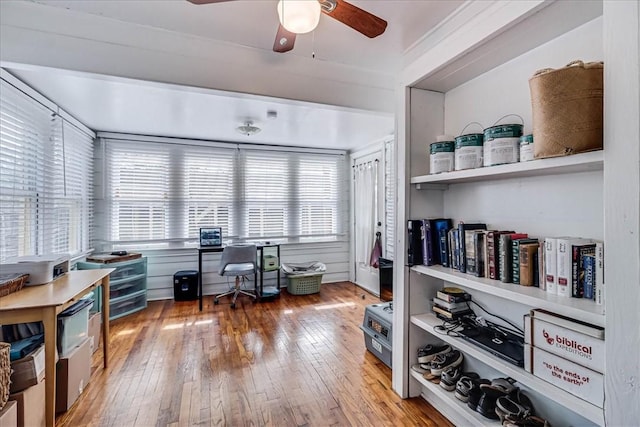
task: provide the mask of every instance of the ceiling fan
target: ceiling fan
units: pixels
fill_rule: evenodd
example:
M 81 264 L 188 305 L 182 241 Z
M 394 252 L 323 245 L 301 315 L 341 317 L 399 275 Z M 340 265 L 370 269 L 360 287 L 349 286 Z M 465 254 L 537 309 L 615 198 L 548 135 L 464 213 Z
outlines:
M 308 32 L 314 29 L 318 22 L 321 12 L 337 20 L 370 38 L 374 38 L 384 33 L 387 25 L 386 21 L 343 0 L 317 0 L 317 5 L 315 0 L 280 0 L 277 5 L 280 21 L 272 51 L 282 53 L 292 50 L 294 46 L 296 35 Z M 298 18 L 302 17 L 301 13 L 310 13 L 310 20 L 306 29 L 296 26 Z M 187 0 L 196 5 L 231 1 L 235 0 Z

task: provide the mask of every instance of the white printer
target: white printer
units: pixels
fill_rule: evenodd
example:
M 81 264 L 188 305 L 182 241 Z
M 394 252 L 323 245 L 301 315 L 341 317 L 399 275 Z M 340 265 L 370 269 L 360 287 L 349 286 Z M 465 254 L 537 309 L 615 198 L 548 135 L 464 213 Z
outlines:
M 7 259 L 5 264 L 0 265 L 0 271 L 7 274 L 12 273 L 24 273 L 29 274 L 29 278 L 25 286 L 46 284 L 63 275 L 70 270 L 70 258 L 68 254 L 51 254 L 49 255 L 26 256 Z

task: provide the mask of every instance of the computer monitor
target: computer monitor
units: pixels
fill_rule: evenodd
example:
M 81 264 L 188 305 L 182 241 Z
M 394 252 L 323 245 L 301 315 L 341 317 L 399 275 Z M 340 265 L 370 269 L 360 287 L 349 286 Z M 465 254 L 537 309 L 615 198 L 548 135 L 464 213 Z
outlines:
M 204 247 L 207 246 L 222 246 L 222 231 L 221 227 L 206 227 L 204 228 L 200 228 L 200 246 Z

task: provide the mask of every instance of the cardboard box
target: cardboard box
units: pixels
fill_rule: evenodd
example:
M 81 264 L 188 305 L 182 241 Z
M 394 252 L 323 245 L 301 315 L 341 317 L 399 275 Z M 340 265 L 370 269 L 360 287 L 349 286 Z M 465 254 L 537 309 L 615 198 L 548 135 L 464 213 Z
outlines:
M 531 310 L 529 317 L 525 316 L 525 342 L 535 347 L 556 355 L 600 373 L 604 373 L 605 350 L 604 339 L 604 329 L 587 323 L 577 321 L 542 310 Z
M 17 402 L 12 400 L 7 402 L 5 406 L 0 413 L 0 426 L 5 427 L 17 427 Z
M 91 373 L 91 350 L 90 339 L 86 338 L 79 346 L 72 350 L 68 356 L 60 359 L 56 365 L 56 400 L 55 407 L 56 413 L 67 411 L 75 402 L 89 382 Z
M 100 341 L 102 320 L 102 316 L 100 312 L 94 313 L 90 315 L 89 319 L 88 334 L 91 340 L 92 346 L 92 353 L 96 352 L 99 347 Z
M 36 385 L 32 386 L 21 392 L 9 396 L 9 400 L 15 400 L 17 404 L 17 427 L 24 427 L 43 426 L 46 424 L 45 403 L 45 391 L 46 378 Z
M 568 392 L 603 409 L 604 397 L 604 377 L 602 374 L 589 369 L 558 356 L 547 352 L 536 347 L 532 347 L 532 374 Z
M 11 376 L 10 393 L 17 393 L 39 383 L 44 379 L 45 371 L 45 358 L 44 343 L 42 345 L 23 358 L 11 362 L 11 366 L 12 372 Z

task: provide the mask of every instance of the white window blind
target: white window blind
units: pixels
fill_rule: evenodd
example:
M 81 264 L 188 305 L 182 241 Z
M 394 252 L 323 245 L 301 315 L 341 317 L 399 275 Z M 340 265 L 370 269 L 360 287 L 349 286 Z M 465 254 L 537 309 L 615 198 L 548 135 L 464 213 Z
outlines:
M 132 135 L 120 138 L 105 137 L 105 186 L 106 226 L 102 236 L 96 236 L 105 249 L 129 246 L 178 247 L 197 242 L 200 227 L 221 226 L 225 237 L 236 239 L 291 241 L 344 238 L 348 205 L 345 178 L 345 156 L 341 154 L 330 154 L 267 149 L 217 143 L 209 147 L 200 142 L 182 140 L 175 143 L 159 137 L 157 142 L 147 136 L 143 142 Z
M 291 184 L 292 166 L 287 152 L 269 152 L 253 150 L 249 150 L 244 153 L 243 169 L 244 173 L 244 197 L 240 204 L 243 208 L 245 229 L 240 231 L 242 235 L 252 238 L 264 237 L 269 238 L 289 236 L 289 219 L 292 213 L 289 201 L 289 196 L 293 188 Z
M 236 153 L 236 149 L 218 149 L 213 150 L 201 147 L 194 147 L 185 151 L 184 164 L 181 173 L 184 177 L 183 193 L 185 198 L 184 208 L 186 217 L 184 235 L 191 237 L 199 236 L 199 231 L 201 227 L 217 226 L 222 227 L 223 236 L 230 236 L 236 228 L 235 219 L 236 215 L 234 206 L 234 160 Z
M 88 249 L 89 241 L 91 199 L 88 194 L 92 184 L 92 138 L 68 123 L 52 111 L 2 79 L 1 83 L 0 140 L 0 260 L 19 256 L 64 253 L 77 254 Z

